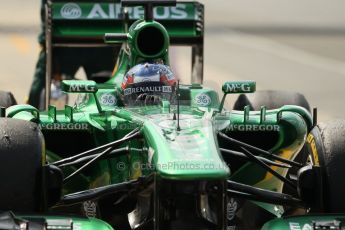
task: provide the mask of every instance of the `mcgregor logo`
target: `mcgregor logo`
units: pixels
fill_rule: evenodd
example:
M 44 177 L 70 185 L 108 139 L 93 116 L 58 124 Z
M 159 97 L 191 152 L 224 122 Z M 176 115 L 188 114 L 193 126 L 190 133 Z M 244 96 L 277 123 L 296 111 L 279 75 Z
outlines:
M 62 17 L 68 19 L 76 19 L 81 17 L 82 13 L 82 11 L 78 4 L 72 3 L 67 3 L 62 7 L 60 12 Z

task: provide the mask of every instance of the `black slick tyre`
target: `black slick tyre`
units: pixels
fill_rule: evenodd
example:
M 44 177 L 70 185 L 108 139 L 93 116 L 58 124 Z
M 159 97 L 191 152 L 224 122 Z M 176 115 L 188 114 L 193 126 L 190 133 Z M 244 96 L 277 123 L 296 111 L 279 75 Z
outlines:
M 2 185 L 0 191 L 0 210 L 6 210 L 31 212 L 37 210 L 40 196 L 40 174 L 42 167 L 42 156 L 44 144 L 43 143 L 43 136 L 40 130 L 36 124 L 31 122 L 16 119 L 6 118 L 0 118 L 0 180 Z
M 260 110 L 261 106 L 266 106 L 267 109 L 274 109 L 279 108 L 284 105 L 295 105 L 303 107 L 309 111 L 310 111 L 310 106 L 304 95 L 296 92 L 283 91 L 271 90 L 265 90 L 261 91 L 257 91 L 252 94 L 242 94 L 241 93 L 234 104 L 233 110 L 243 110 L 245 106 L 249 105 L 251 110 L 256 110 L 256 111 Z
M 1 91 L 0 92 L 0 107 L 4 107 L 7 108 L 13 105 L 16 105 L 17 103 L 12 93 L 11 92 Z

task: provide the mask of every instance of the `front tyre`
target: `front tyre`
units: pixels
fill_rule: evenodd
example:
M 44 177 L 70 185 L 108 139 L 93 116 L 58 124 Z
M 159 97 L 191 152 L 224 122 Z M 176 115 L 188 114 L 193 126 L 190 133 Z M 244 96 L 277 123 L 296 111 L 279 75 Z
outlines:
M 314 165 L 320 165 L 322 169 L 323 179 L 323 197 L 324 211 L 334 213 L 345 212 L 345 201 L 344 197 L 345 191 L 345 184 L 343 180 L 345 177 L 345 120 L 334 120 L 318 124 L 311 132 L 308 137 L 307 142 L 308 148 Z
M 42 155 L 44 146 L 43 136 L 38 126 L 34 123 L 22 120 L 7 118 L 0 118 L 0 181 L 2 185 L 0 191 L 0 210 L 9 210 L 27 212 L 32 212 L 38 210 L 39 206 L 40 192 L 40 180 L 41 182 L 40 174 L 42 167 L 43 159 Z

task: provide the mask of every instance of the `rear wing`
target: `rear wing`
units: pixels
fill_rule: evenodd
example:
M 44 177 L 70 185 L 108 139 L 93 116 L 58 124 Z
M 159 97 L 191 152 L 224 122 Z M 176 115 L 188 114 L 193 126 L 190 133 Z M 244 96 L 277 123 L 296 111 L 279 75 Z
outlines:
M 114 1 L 105 0 L 101 1 L 92 1 L 88 0 L 72 2 L 66 1 L 56 0 L 51 2 L 52 38 L 53 45 L 76 44 L 95 44 L 104 45 L 103 37 L 105 33 L 126 33 L 126 27 L 131 25 L 134 21 L 144 17 L 144 12 L 143 8 L 139 6 L 127 8 L 128 16 L 127 20 L 120 2 L 114 3 Z M 204 28 L 204 10 L 203 5 L 197 2 L 178 2 L 175 7 L 163 7 L 159 6 L 154 8 L 154 19 L 162 24 L 167 30 L 170 37 L 170 41 L 172 45 L 195 45 L 203 42 Z
M 106 47 L 111 45 L 104 43 L 104 37 L 105 33 L 126 33 L 130 25 L 138 19 L 143 18 L 144 14 L 143 8 L 139 6 L 133 7 L 122 8 L 119 0 L 103 0 L 99 1 L 91 0 L 76 0 L 72 2 L 67 0 L 48 0 L 46 7 L 46 47 L 47 53 L 46 94 L 45 103 L 47 108 L 49 102 L 50 92 L 50 87 L 54 49 L 73 47 Z M 191 83 L 202 83 L 203 79 L 203 56 L 204 34 L 204 5 L 193 0 L 188 2 L 177 2 L 176 6 L 172 7 L 165 7 L 159 6 L 154 8 L 153 14 L 155 20 L 159 22 L 167 29 L 170 39 L 170 44 L 175 45 L 190 46 L 192 49 L 192 66 Z

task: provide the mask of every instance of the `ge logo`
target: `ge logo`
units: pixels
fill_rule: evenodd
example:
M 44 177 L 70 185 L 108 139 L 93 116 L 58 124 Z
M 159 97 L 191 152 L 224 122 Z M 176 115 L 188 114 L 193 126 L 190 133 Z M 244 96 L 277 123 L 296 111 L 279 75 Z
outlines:
M 115 96 L 114 95 L 109 93 L 107 93 L 103 94 L 100 98 L 100 100 L 101 104 L 107 106 L 111 106 L 116 105 L 117 101 Z
M 82 11 L 78 4 L 72 3 L 67 3 L 62 7 L 60 12 L 62 17 L 68 19 L 76 19 L 81 17 L 82 13 Z
M 195 98 L 195 103 L 199 106 L 207 106 L 211 104 L 211 100 L 210 96 L 204 93 L 199 93 L 201 94 L 197 94 Z

